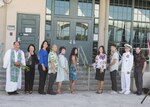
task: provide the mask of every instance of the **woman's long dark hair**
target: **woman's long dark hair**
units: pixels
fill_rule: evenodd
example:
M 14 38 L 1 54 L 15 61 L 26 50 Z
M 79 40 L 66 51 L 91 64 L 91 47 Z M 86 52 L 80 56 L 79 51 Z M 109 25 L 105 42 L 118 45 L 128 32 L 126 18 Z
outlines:
M 98 54 L 97 52 L 98 56 L 100 53 L 99 49 L 102 48 L 103 52 L 101 53 L 106 54 L 104 46 L 100 46 L 98 49 Z
M 35 44 L 30 44 L 27 49 L 28 53 L 30 50 L 29 49 L 31 46 L 34 47 L 34 52 L 33 50 L 34 54 L 36 49 L 34 45 Z
M 69 59 L 69 66 L 71 64 L 72 60 L 72 56 L 75 55 L 77 59 L 78 55 L 79 54 L 75 54 L 75 50 L 77 49 L 78 50 L 75 46 L 71 51 Z
M 41 45 L 41 49 L 42 49 L 45 42 L 47 42 L 47 46 L 48 45 L 48 41 L 44 40 Z M 45 49 L 48 50 L 48 47 Z

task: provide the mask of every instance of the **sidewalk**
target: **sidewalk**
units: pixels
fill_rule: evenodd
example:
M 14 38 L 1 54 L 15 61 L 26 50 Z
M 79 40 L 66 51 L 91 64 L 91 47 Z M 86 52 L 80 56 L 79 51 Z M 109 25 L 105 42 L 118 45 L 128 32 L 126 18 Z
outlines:
M 147 105 L 150 105 L 150 96 L 147 97 L 143 104 L 140 104 L 141 101 L 145 95 L 139 96 L 132 94 L 128 95 L 118 94 L 113 95 L 108 92 L 104 92 L 104 93 L 100 95 L 95 93 L 95 92 L 90 91 L 90 92 L 85 91 L 81 91 L 76 94 L 65 93 L 63 94 L 54 96 L 50 95 L 39 95 L 38 93 L 34 92 L 33 94 L 29 95 L 29 94 L 27 95 L 22 92 L 19 93 L 21 94 L 14 96 L 10 96 L 6 94 L 7 93 L 1 91 L 0 94 L 0 107 L 150 107 Z

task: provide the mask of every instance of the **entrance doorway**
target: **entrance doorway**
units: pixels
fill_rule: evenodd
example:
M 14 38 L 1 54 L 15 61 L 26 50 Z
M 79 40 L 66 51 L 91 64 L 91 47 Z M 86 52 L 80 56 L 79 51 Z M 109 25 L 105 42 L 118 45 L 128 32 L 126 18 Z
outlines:
M 27 48 L 30 43 L 31 45 L 31 43 L 35 45 L 36 51 L 37 52 L 38 52 L 39 44 L 39 35 L 40 19 L 40 15 L 30 14 L 24 14 L 18 13 L 17 16 L 17 33 L 16 40 L 20 41 L 21 45 L 21 49 L 25 52 L 27 52 Z

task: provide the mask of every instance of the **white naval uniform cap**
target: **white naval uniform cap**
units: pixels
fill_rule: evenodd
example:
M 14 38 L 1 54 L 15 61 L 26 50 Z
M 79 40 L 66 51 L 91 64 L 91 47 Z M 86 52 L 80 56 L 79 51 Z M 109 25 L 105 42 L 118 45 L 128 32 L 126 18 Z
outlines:
M 127 47 L 131 49 L 133 47 L 131 45 L 127 44 L 125 44 L 124 47 Z

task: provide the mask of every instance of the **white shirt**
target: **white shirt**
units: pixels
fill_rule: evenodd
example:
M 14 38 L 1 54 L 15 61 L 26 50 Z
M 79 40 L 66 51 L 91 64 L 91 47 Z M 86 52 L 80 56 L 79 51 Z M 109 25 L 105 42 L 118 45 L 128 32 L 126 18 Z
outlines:
M 119 71 L 118 70 L 119 59 L 119 55 L 117 51 L 114 53 L 113 52 L 110 59 L 111 59 L 110 63 L 111 61 L 111 64 L 114 59 L 116 61 L 115 64 L 114 63 L 111 67 L 110 65 L 110 72 L 114 71 L 115 70 Z
M 129 52 L 127 52 L 123 54 L 122 57 L 121 62 L 120 60 L 121 65 L 122 63 L 121 72 L 131 72 L 133 65 L 133 55 Z

